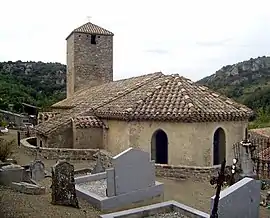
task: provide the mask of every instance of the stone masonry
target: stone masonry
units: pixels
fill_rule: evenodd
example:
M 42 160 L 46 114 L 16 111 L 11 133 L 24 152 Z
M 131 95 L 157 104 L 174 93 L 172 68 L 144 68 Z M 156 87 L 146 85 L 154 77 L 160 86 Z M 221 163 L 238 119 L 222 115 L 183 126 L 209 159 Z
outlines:
M 91 31 L 74 31 L 67 39 L 67 97 L 73 96 L 73 93 L 85 87 L 85 86 L 90 87 L 103 84 L 109 82 L 113 81 L 113 35 L 106 34 L 91 33 Z M 93 24 L 89 23 L 84 25 L 91 30 Z M 95 37 L 95 43 L 97 44 L 93 44 L 93 37 Z

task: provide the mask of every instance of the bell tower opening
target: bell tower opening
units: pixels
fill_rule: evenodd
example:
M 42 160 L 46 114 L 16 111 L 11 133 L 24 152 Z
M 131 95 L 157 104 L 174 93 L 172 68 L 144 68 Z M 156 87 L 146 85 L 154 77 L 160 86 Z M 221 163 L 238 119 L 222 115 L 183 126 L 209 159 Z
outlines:
M 91 35 L 91 44 L 96 44 L 96 35 Z

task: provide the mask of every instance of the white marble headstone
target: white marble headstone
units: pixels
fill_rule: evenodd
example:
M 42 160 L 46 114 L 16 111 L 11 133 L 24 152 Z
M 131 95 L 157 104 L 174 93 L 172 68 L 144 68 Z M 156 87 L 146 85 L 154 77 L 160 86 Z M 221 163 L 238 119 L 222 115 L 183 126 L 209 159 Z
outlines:
M 45 178 L 45 168 L 44 163 L 40 160 L 35 160 L 31 165 L 30 167 L 31 171 L 31 177 L 33 180 L 38 182 L 39 181 Z

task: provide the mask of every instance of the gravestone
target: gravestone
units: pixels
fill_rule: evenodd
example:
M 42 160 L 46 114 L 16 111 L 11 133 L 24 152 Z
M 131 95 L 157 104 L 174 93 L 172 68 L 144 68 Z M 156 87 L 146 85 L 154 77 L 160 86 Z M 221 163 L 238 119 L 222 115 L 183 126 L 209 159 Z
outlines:
M 247 142 L 241 141 L 241 145 L 240 149 L 241 155 L 240 157 L 241 161 L 241 165 L 242 173 L 239 175 L 243 178 L 245 177 L 256 178 L 256 173 L 254 171 L 254 163 L 251 157 L 251 153 L 249 147 L 251 146 L 251 142 Z M 247 149 L 245 148 L 248 147 Z
M 105 168 L 101 160 L 100 153 L 98 153 L 97 156 L 97 160 L 95 165 L 91 173 L 94 174 L 98 173 L 105 172 Z
M 226 217 L 235 218 L 259 218 L 260 197 L 260 193 L 261 183 L 260 181 L 249 178 L 246 177 L 229 187 L 222 191 L 221 190 L 218 209 L 219 218 L 228 218 Z M 211 197 L 211 211 L 214 204 L 214 200 L 215 196 Z
M 52 168 L 52 187 L 51 185 L 52 191 L 52 204 L 71 206 L 78 208 L 79 208 L 78 200 L 77 199 L 75 187 L 74 172 L 74 166 L 64 160 L 59 160 Z
M 31 163 L 30 167 L 31 173 L 31 178 L 35 181 L 37 182 L 45 178 L 45 167 L 44 163 L 40 160 L 36 160 L 32 163 Z
M 155 165 L 154 161 L 150 161 L 149 153 L 143 151 L 138 149 L 130 148 L 125 151 L 121 153 L 114 157 L 113 156 L 112 162 L 113 168 L 107 170 L 107 195 L 110 196 L 119 195 L 150 187 L 155 186 Z

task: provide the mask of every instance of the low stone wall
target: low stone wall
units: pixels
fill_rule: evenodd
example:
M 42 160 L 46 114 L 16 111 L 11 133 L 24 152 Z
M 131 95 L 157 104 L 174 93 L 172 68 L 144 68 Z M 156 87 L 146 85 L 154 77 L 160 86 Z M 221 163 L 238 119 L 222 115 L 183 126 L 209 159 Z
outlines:
M 98 149 L 77 149 L 57 148 L 52 148 L 40 147 L 40 151 L 39 156 L 43 157 L 43 158 L 52 160 L 57 159 L 62 156 L 68 159 L 75 160 L 95 160 L 95 154 L 100 150 Z M 34 140 L 35 137 L 31 137 L 27 138 L 20 140 L 21 148 L 27 155 L 36 155 L 36 146 L 31 145 L 29 142 Z
M 162 177 L 168 177 L 180 179 L 188 179 L 190 178 L 198 180 L 208 180 L 213 176 L 217 174 L 219 169 L 220 169 L 221 165 L 219 165 L 211 167 L 207 167 L 189 166 L 175 166 L 171 165 L 155 164 L 156 171 L 156 175 Z
M 20 139 L 24 139 L 30 136 L 30 137 L 34 137 L 35 135 L 35 131 L 31 129 L 29 129 L 29 132 L 25 130 L 19 130 L 16 132 L 20 132 Z
M 188 179 L 190 178 L 201 181 L 202 180 L 209 180 L 212 176 L 217 174 L 218 170 L 220 169 L 220 165 L 215 166 L 211 167 L 185 166 L 178 166 L 159 164 L 155 164 L 156 171 L 156 175 L 162 177 L 166 177 L 180 179 Z M 40 147 L 40 151 L 39 156 L 40 156 L 46 159 L 57 159 L 61 156 L 65 157 L 72 160 L 96 160 L 98 152 L 100 152 L 100 158 L 106 168 L 111 167 L 111 162 L 112 156 L 105 151 L 97 149 L 72 149 L 56 148 L 52 148 Z M 21 147 L 27 155 L 36 155 L 36 147 L 30 144 L 31 142 L 35 141 L 35 137 L 30 137 L 20 140 Z

